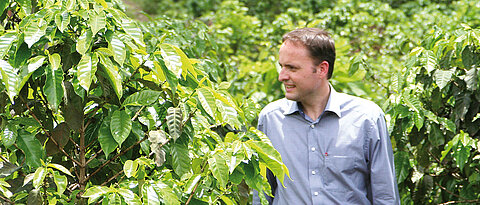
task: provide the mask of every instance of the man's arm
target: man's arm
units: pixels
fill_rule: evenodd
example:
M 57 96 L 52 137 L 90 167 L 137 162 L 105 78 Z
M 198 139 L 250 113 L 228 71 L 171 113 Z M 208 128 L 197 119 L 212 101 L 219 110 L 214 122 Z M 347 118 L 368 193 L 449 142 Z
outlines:
M 373 204 L 400 204 L 400 201 L 394 166 L 394 161 L 392 147 L 383 113 L 377 120 L 375 124 L 371 127 L 369 135 L 370 136 L 369 151 L 369 155 L 370 181 L 368 193 L 369 198 Z

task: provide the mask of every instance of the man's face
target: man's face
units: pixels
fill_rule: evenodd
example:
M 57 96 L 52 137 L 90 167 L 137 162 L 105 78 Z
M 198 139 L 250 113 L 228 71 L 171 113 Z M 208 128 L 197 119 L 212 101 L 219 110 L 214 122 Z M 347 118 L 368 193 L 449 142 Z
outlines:
M 316 66 L 314 61 L 311 57 L 306 47 L 302 43 L 292 42 L 287 40 L 282 45 L 279 51 L 279 62 L 281 69 L 278 79 L 280 81 L 284 84 L 286 92 L 285 97 L 290 100 L 301 102 L 306 102 L 319 96 L 322 84 L 324 80 L 325 74 L 320 65 L 324 64 L 325 61 Z M 327 71 L 328 69 L 328 63 L 327 65 Z

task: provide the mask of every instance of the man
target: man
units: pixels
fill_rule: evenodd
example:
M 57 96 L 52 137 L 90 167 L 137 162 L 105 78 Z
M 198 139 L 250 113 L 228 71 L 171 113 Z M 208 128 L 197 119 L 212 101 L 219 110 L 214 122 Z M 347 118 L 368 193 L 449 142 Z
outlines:
M 392 149 L 387 130 L 383 111 L 374 103 L 360 98 L 336 92 L 329 82 L 333 70 L 335 58 L 335 51 L 334 42 L 326 31 L 314 28 L 303 28 L 289 32 L 283 36 L 283 43 L 279 51 L 279 62 L 281 69 L 278 80 L 284 83 L 286 99 L 282 99 L 269 104 L 260 113 L 257 127 L 269 137 L 273 145 L 280 153 L 283 161 L 289 169 L 291 180 L 285 177 L 284 186 L 270 173 L 268 178 L 271 185 L 274 198 L 267 197 L 270 203 L 275 205 L 324 204 L 389 204 L 400 204 L 395 174 Z M 253 204 L 260 204 L 258 194 L 254 192 Z

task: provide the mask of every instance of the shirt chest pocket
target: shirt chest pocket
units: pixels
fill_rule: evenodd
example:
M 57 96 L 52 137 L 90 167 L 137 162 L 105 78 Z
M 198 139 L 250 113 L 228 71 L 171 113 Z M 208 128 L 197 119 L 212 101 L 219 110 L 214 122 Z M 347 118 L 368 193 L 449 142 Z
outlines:
M 330 155 L 325 157 L 324 178 L 325 185 L 328 190 L 332 191 L 343 192 L 347 192 L 346 187 L 350 187 L 348 185 L 353 182 L 352 177 L 354 176 L 356 165 L 354 157 L 350 156 L 334 156 Z

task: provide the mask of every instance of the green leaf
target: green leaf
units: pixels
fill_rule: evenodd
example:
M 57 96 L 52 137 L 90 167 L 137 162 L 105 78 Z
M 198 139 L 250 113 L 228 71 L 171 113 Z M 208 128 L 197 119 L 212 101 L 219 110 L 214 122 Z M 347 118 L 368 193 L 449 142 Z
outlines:
M 161 94 L 161 92 L 150 90 L 144 90 L 137 92 L 127 97 L 122 104 L 122 106 L 143 106 L 150 105 L 153 103 L 157 102 Z
M 456 151 L 455 149 L 453 155 L 457 165 L 460 169 L 461 170 L 463 171 L 463 169 L 468 161 L 470 154 L 471 147 L 467 146 L 462 145 L 464 144 L 458 143 Z
M 124 43 L 116 36 L 115 35 L 109 43 L 109 49 L 113 51 L 114 53 L 114 59 L 119 65 L 123 66 L 123 64 L 126 58 L 126 47 Z
M 21 90 L 30 77 L 37 69 L 43 65 L 44 61 L 47 58 L 44 56 L 36 56 L 32 58 L 31 57 L 28 61 L 27 59 L 27 69 L 22 69 L 20 74 L 21 82 L 18 88 L 18 90 Z
M 14 144 L 16 140 L 18 135 L 16 126 L 12 124 L 8 124 L 2 131 L 1 139 L 4 146 L 8 148 Z
M 403 99 L 406 105 L 411 109 L 418 113 L 419 112 L 422 110 L 422 106 L 421 103 L 417 97 L 409 95 L 405 95 L 407 96 L 403 96 Z
M 76 45 L 76 51 L 82 55 L 86 55 L 85 54 L 90 48 L 92 41 L 92 32 L 90 29 L 86 29 L 82 31 L 82 33 L 78 39 Z
M 185 186 L 184 194 L 188 194 L 192 193 L 193 190 L 196 185 L 201 179 L 201 174 L 195 174 L 191 177 L 190 177 Z
M 176 88 L 178 84 L 178 80 L 176 76 L 173 73 L 173 72 L 168 69 L 165 65 L 164 61 L 160 59 L 159 60 L 157 63 L 155 60 L 154 64 L 155 70 L 154 70 L 156 77 L 161 81 L 165 81 L 165 79 L 168 83 L 172 92 L 172 93 L 176 93 Z
M 70 22 L 70 16 L 68 11 L 65 11 L 61 13 L 57 13 L 55 16 L 55 24 L 56 24 L 58 29 L 63 33 L 67 28 Z
M 191 168 L 191 160 L 189 156 L 189 152 L 188 148 L 184 145 L 177 143 L 173 143 L 171 149 L 173 168 L 176 174 L 180 176 L 182 176 L 187 173 L 190 172 Z
M 2 78 L 3 79 L 1 79 L 7 91 L 7 93 L 12 103 L 13 101 L 14 103 L 14 97 L 18 94 L 19 90 L 18 91 L 19 81 L 16 69 L 13 68 L 7 61 L 1 60 L 0 61 L 0 70 Z
M 107 198 L 108 200 L 108 205 L 121 205 L 122 203 L 122 201 L 120 195 L 114 192 L 115 193 L 110 193 Z
M 31 167 L 39 167 L 42 165 L 40 160 L 44 159 L 45 153 L 41 144 L 35 136 L 35 135 L 26 131 L 22 130 L 19 132 L 19 136 L 17 139 L 17 145 L 25 154 L 27 166 L 28 165 Z
M 8 6 L 9 4 L 9 1 L 1 1 L 0 4 L 0 13 L 1 15 Z M 2 58 L 1 56 L 0 58 Z
M 430 73 L 438 67 L 437 59 L 433 51 L 427 50 L 423 50 L 422 55 L 422 63 L 423 65 L 426 69 L 428 73 Z
M 399 151 L 394 154 L 395 172 L 397 176 L 397 183 L 399 184 L 403 182 L 408 176 L 411 168 L 409 160 L 409 155 L 407 152 Z
M 214 153 L 216 154 L 211 155 L 208 160 L 209 168 L 219 184 L 219 186 L 223 189 L 226 185 L 228 181 L 229 175 L 229 171 L 228 167 L 226 163 L 226 157 L 224 153 L 220 151 L 218 151 Z
M 90 204 L 96 201 L 102 196 L 110 192 L 110 189 L 106 187 L 100 186 L 95 186 L 88 188 L 82 196 L 84 198 L 89 198 L 88 200 L 88 204 Z
M 441 130 L 440 129 L 438 125 L 434 124 L 433 123 L 430 127 L 430 132 L 428 136 L 428 139 L 433 146 L 437 147 L 443 145 L 445 142 L 445 136 Z
M 287 173 L 288 176 L 288 171 L 286 167 L 282 162 L 281 157 L 277 150 L 274 149 L 272 145 L 262 141 L 256 141 L 250 140 L 246 142 L 246 143 L 249 147 L 256 151 L 262 163 L 262 160 L 266 165 L 279 180 L 283 183 L 284 178 Z
M 215 118 L 216 105 L 214 96 L 212 93 L 212 92 L 205 88 L 201 88 L 197 89 L 197 95 L 200 102 L 204 110 L 213 118 Z
M 172 188 L 167 185 L 161 181 L 155 181 L 152 185 L 155 190 L 160 196 L 160 197 L 165 205 L 180 205 L 180 202 L 177 195 L 175 193 Z
M 414 115 L 415 126 L 416 126 L 419 131 L 423 126 L 424 122 L 424 117 L 422 112 L 415 112 Z
M 47 171 L 44 167 L 41 167 L 37 168 L 34 174 L 33 181 L 33 186 L 37 189 L 39 189 L 43 184 L 46 174 L 47 176 Z
M 105 119 L 105 120 L 99 130 L 99 133 L 98 140 L 104 153 L 105 153 L 106 158 L 108 158 L 108 155 L 115 150 L 118 146 L 118 144 L 112 135 L 109 124 L 110 120 Z
M 97 55 L 95 53 L 91 54 L 92 53 L 87 53 L 81 58 L 77 66 L 77 77 L 79 81 L 79 84 L 87 91 L 89 91 L 90 86 L 94 75 L 95 75 L 97 67 L 98 59 Z
M 135 175 L 138 169 L 139 165 L 137 161 L 127 160 L 125 163 L 123 169 L 126 177 L 127 176 L 129 178 Z
M 106 24 L 106 19 L 105 12 L 103 11 L 101 11 L 98 13 L 94 11 L 90 11 L 89 14 L 89 24 L 91 28 L 93 36 L 95 36 L 97 33 L 99 31 L 104 28 L 105 28 Z
M 64 93 L 63 86 L 62 88 L 63 74 L 63 70 L 61 69 L 56 69 L 50 65 L 45 69 L 46 73 L 46 79 L 44 87 L 44 92 L 47 98 L 48 103 L 51 105 L 54 110 L 57 110 L 62 100 Z
M 114 66 L 110 59 L 111 58 L 106 57 L 102 54 L 101 53 L 97 53 L 99 57 L 102 66 L 106 72 L 107 76 L 105 76 L 110 82 L 114 90 L 117 95 L 118 99 L 122 99 L 121 98 L 123 94 L 122 85 L 122 79 L 120 75 L 116 66 Z
M 443 89 L 450 81 L 452 77 L 452 73 L 453 74 L 455 70 L 454 68 L 450 70 L 436 70 L 433 76 L 435 81 L 435 82 L 440 89 Z
M 17 38 L 17 33 L 13 31 L 10 31 L 4 34 L 5 35 L 0 36 L 0 59 L 4 59 L 2 58 L 7 54 L 11 47 L 13 43 Z
M 217 106 L 218 110 L 222 117 L 222 122 L 228 123 L 228 124 L 237 129 L 240 129 L 242 125 L 238 119 L 238 114 L 234 108 L 217 99 L 216 98 Z
M 471 69 L 466 71 L 466 75 L 464 80 L 466 84 L 468 92 L 469 91 L 475 91 L 477 89 L 478 85 L 477 68 L 471 68 Z
M 37 42 L 42 37 L 46 34 L 45 33 L 47 27 L 48 26 L 44 25 L 41 27 L 39 27 L 39 22 L 37 21 L 33 21 L 29 23 L 28 23 L 24 31 L 24 42 L 27 43 L 28 47 L 31 48 L 33 44 Z
M 121 25 L 127 35 L 133 39 L 140 47 L 144 47 L 146 46 L 144 42 L 143 41 L 143 34 L 142 32 L 137 26 L 133 20 L 124 18 L 121 23 L 120 25 Z
M 67 178 L 67 177 L 56 172 L 55 171 L 53 175 L 54 181 L 55 183 L 57 188 L 57 192 L 59 195 L 63 195 L 63 194 L 66 189 L 68 183 Z
M 72 177 L 74 177 L 68 169 L 67 169 L 63 166 L 59 164 L 51 163 L 50 163 L 46 166 L 49 167 L 50 167 L 58 170 Z
M 181 57 L 177 54 L 173 45 L 167 44 L 162 44 L 161 43 L 160 48 L 161 55 L 164 61 L 166 66 L 170 71 L 174 73 L 177 78 L 180 78 L 183 72 L 182 67 L 182 62 Z
M 440 117 L 438 117 L 438 120 L 442 126 L 443 126 L 448 130 L 454 133 L 456 132 L 456 126 L 454 122 L 446 118 Z
M 161 204 L 160 201 L 159 197 L 154 188 L 150 183 L 148 183 L 143 186 L 142 198 L 144 203 L 145 204 L 150 205 L 154 205 Z
M 123 198 L 128 205 L 131 205 L 142 204 L 140 198 L 132 191 L 128 189 L 120 188 L 119 187 L 118 192 Z
M 183 122 L 182 123 L 183 117 L 182 111 L 180 108 L 170 107 L 167 110 L 166 120 L 169 131 L 170 137 L 171 135 L 174 140 L 174 141 L 180 137 L 182 132 L 182 128 Z
M 117 142 L 120 148 L 122 144 L 126 139 L 130 133 L 131 132 L 132 124 L 131 118 L 128 113 L 124 110 L 120 111 L 121 110 L 116 110 L 113 114 L 111 118 L 110 127 L 111 133 L 116 142 Z
M 361 65 L 362 61 L 362 57 L 361 55 L 357 55 L 353 57 L 352 57 L 350 61 L 350 65 L 348 70 L 348 74 L 349 76 L 353 76 L 353 74 L 355 74 L 359 68 L 362 64 Z

